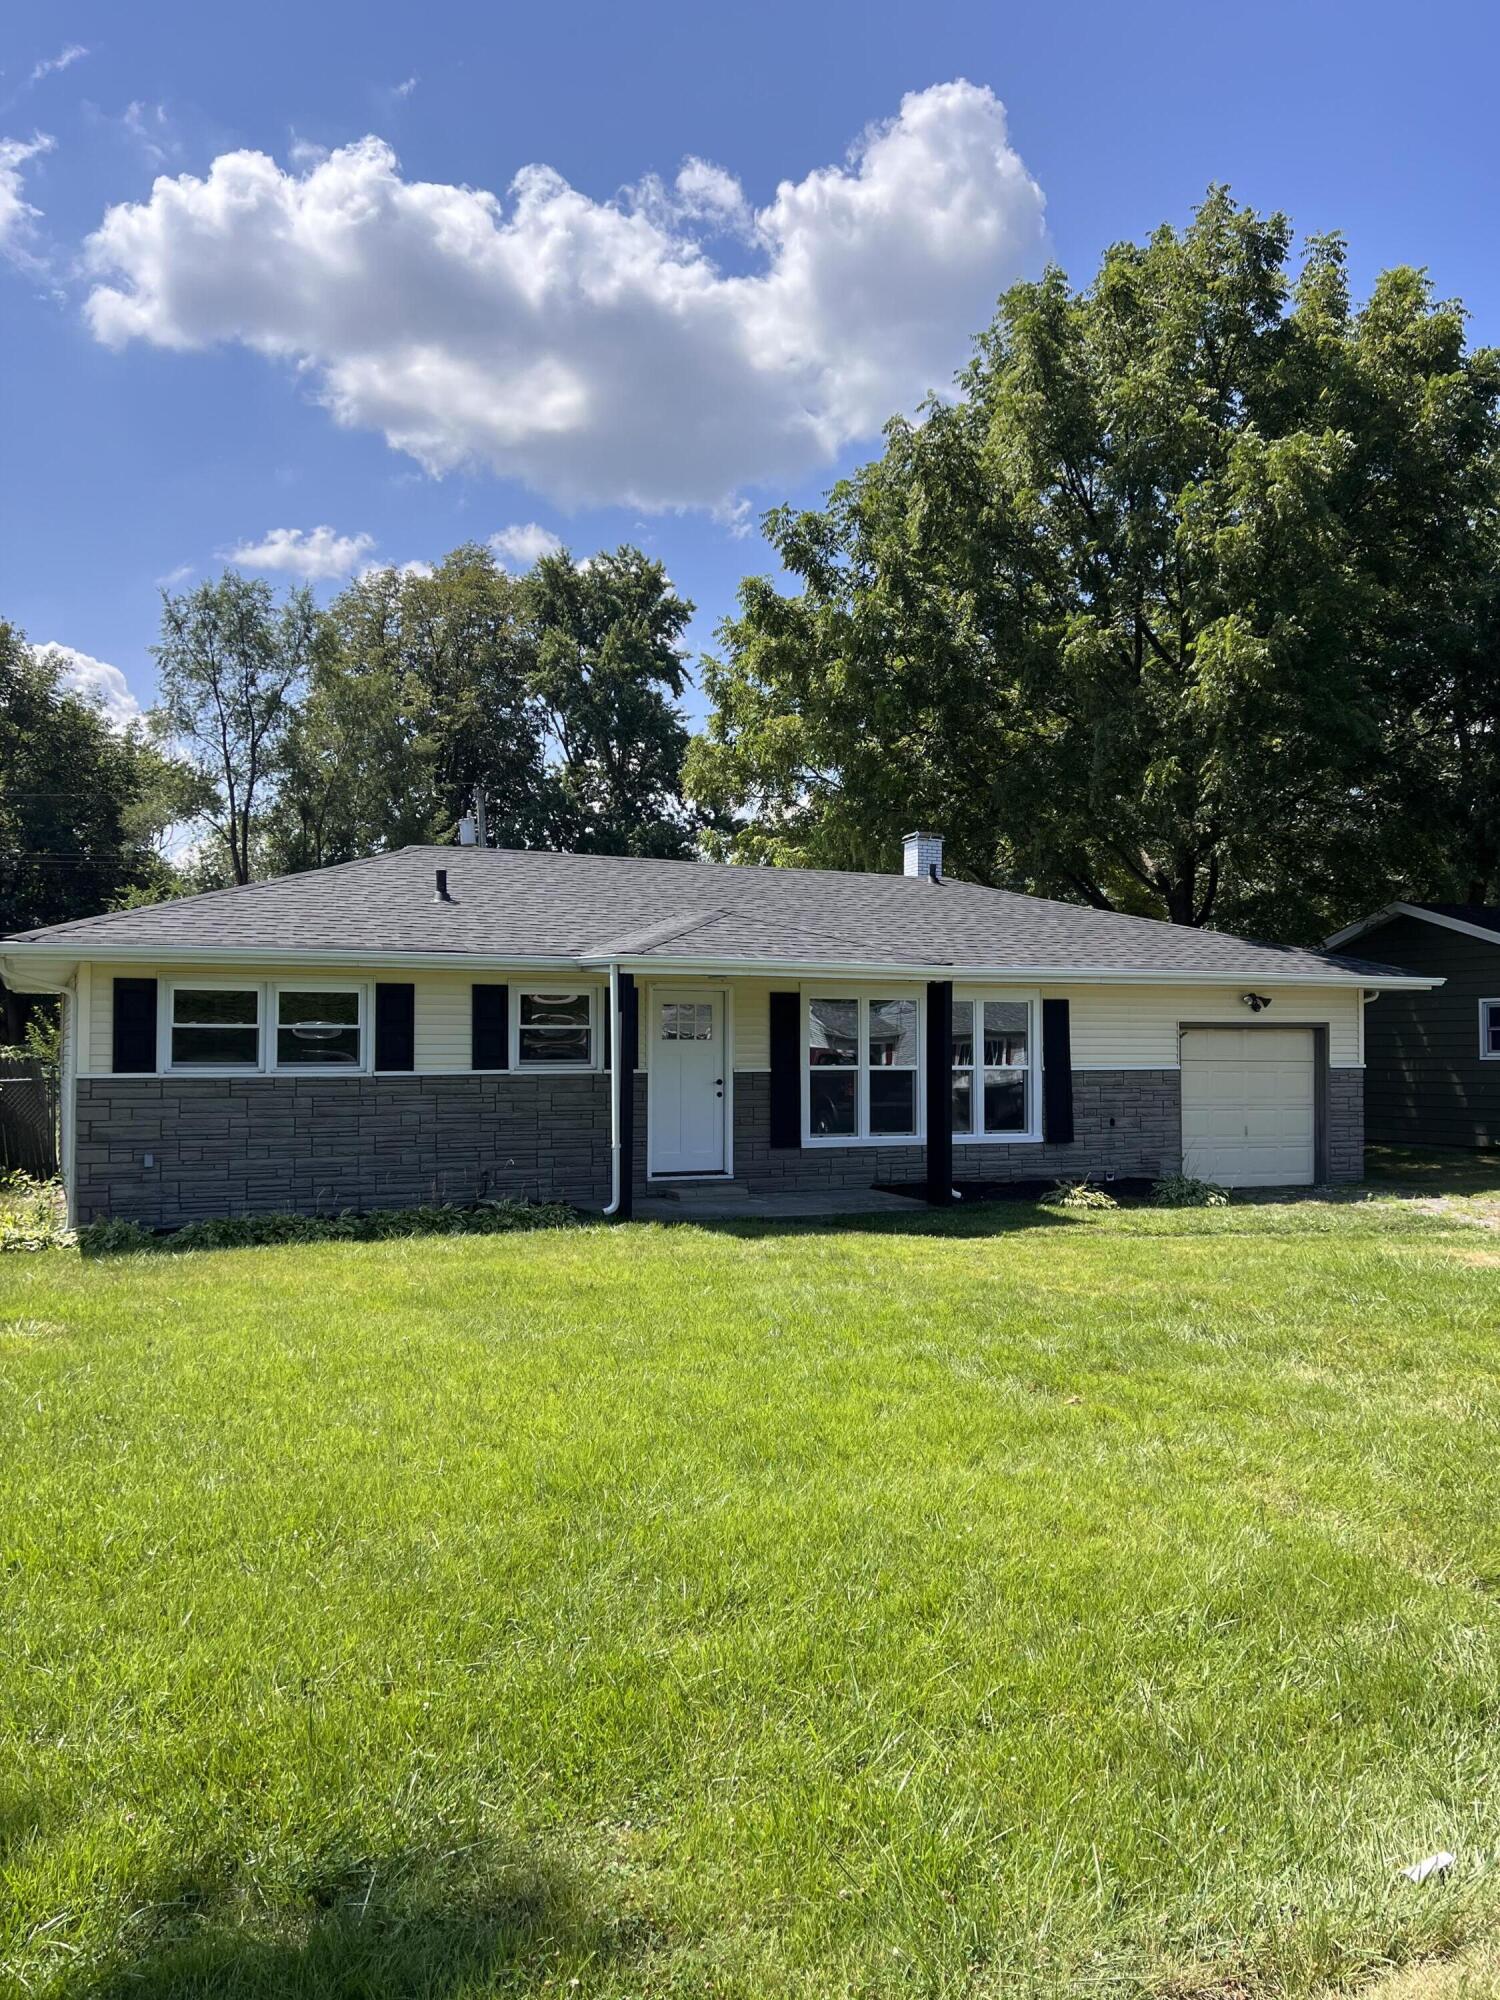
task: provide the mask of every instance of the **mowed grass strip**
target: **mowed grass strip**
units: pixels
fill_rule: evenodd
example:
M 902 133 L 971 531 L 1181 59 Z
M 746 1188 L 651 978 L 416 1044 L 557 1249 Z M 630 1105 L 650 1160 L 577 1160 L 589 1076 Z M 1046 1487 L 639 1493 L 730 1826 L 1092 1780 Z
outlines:
M 1499 1271 L 1471 1259 L 1495 1234 L 1399 1200 L 1047 1217 L 1017 1206 L 842 1227 L 632 1228 L 85 1262 L 64 1251 L 0 1262 L 0 1984 L 30 1994 L 1304 1995 L 1480 1940 L 1494 1927 L 1500 1655 Z M 1449 1878 L 1414 1888 L 1395 1869 L 1442 1846 L 1460 1856 Z

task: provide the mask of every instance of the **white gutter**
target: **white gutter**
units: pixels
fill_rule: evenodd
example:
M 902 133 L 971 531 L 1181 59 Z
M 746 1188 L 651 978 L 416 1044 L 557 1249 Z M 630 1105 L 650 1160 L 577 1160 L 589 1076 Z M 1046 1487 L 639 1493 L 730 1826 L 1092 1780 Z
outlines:
M 1221 972 L 1058 965 L 975 965 L 852 960 L 805 962 L 759 959 L 721 959 L 654 956 L 614 960 L 622 970 L 651 973 L 709 973 L 758 977 L 822 978 L 848 976 L 993 984 L 1120 985 L 1242 987 L 1255 980 L 1276 987 L 1352 986 L 1361 988 L 1426 990 L 1444 984 L 1442 978 L 1404 973 L 1375 976 L 1368 972 L 1335 970 L 1295 973 L 1258 969 Z M 599 962 L 585 958 L 576 961 L 581 970 L 599 969 Z
M 599 973 L 613 969 L 650 973 L 805 978 L 851 976 L 913 980 L 947 979 L 985 984 L 1242 986 L 1255 980 L 1278 986 L 1354 986 L 1384 990 L 1429 990 L 1445 983 L 1441 978 L 1401 972 L 1377 976 L 1361 971 L 1282 972 L 1263 967 L 1222 973 L 1165 968 L 1130 969 L 1060 964 L 1011 965 L 849 960 L 797 961 L 757 958 L 710 958 L 699 956 L 521 956 L 449 951 L 395 952 L 152 945 L 99 947 L 77 939 L 57 944 L 23 940 L 5 941 L 3 963 L 24 965 L 26 958 L 109 964 L 327 966 L 403 969 Z M 1500 934 L 1484 933 L 1494 942 Z
M 603 1212 L 606 1217 L 613 1217 L 619 1210 L 622 1191 L 622 1146 L 620 1124 L 620 1081 L 623 1074 L 621 1040 L 622 1027 L 619 1009 L 619 962 L 611 962 L 609 973 L 610 1043 L 611 1060 L 609 1076 L 610 1091 L 611 1143 L 611 1198 Z

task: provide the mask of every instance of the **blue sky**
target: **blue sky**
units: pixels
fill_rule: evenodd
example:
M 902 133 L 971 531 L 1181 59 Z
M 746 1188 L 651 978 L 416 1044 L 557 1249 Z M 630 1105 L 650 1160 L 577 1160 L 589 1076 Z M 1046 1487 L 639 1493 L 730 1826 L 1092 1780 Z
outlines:
M 809 502 L 876 447 L 880 418 L 952 375 L 999 287 L 1050 255 L 1084 281 L 1107 243 L 1185 216 L 1213 179 L 1308 230 L 1343 229 L 1359 286 L 1387 263 L 1416 261 L 1471 308 L 1475 340 L 1500 340 L 1500 167 L 1490 102 L 1500 31 L 1493 6 L 1339 5 L 844 4 L 491 6 L 270 0 L 250 12 L 197 5 L 12 3 L 0 33 L 0 614 L 119 672 L 135 700 L 150 701 L 160 582 L 212 574 L 230 550 L 280 583 L 308 573 L 324 595 L 365 562 L 433 561 L 459 540 L 495 537 L 513 563 L 550 535 L 581 553 L 630 539 L 659 555 L 700 610 L 690 639 L 707 647 L 743 573 L 773 566 L 755 522 L 772 501 Z

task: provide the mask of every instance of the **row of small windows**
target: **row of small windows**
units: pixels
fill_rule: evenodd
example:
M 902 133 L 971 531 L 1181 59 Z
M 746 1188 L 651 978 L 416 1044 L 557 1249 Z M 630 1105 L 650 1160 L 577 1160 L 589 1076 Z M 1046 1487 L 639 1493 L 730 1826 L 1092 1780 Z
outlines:
M 171 992 L 168 1059 L 171 1069 L 294 1069 L 359 1070 L 367 1067 L 369 1027 L 365 988 L 356 986 L 276 986 L 269 988 L 176 985 Z M 591 989 L 522 991 L 517 996 L 514 1061 L 521 1067 L 587 1069 L 596 1066 L 597 1002 Z M 264 1024 L 269 1023 L 267 1054 L 263 1056 Z

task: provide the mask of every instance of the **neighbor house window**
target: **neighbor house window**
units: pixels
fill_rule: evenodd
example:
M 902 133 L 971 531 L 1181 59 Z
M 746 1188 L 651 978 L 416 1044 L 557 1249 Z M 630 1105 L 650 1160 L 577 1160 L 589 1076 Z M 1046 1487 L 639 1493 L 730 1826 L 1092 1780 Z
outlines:
M 280 987 L 275 994 L 275 1066 L 279 1069 L 310 1067 L 357 1069 L 363 1067 L 363 1033 L 361 991 L 357 988 L 312 988 Z
M 955 1139 L 1032 1136 L 1033 1097 L 1031 1073 L 1032 1009 L 1029 999 L 992 999 L 975 996 L 955 999 L 953 1009 L 952 1121 Z
M 522 991 L 517 998 L 517 1066 L 587 1068 L 594 1064 L 594 1001 L 590 989 Z
M 813 1140 L 910 1138 L 918 1131 L 919 1016 L 916 999 L 876 997 L 817 996 L 808 1000 L 806 1023 L 808 1137 Z
M 260 1059 L 260 991 L 259 987 L 174 986 L 170 1022 L 170 1064 L 172 1068 L 258 1068 Z
M 1500 998 L 1481 1000 L 1480 1005 L 1480 1055 L 1482 1059 L 1500 1059 Z

